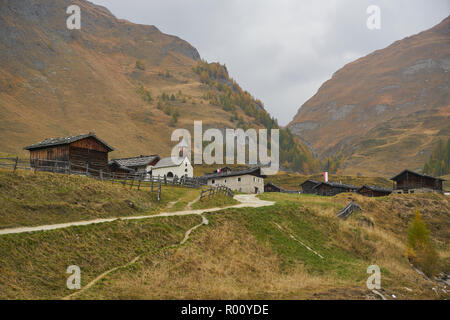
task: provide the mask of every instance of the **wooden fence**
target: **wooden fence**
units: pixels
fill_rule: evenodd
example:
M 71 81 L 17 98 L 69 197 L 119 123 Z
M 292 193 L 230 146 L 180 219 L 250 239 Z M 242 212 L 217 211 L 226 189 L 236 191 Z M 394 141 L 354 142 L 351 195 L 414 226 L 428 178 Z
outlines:
M 217 187 L 212 187 L 208 189 L 202 190 L 201 193 L 200 197 L 200 201 L 206 198 L 209 199 L 210 199 L 219 194 L 224 194 L 230 197 L 233 197 L 234 195 L 233 191 L 229 188 L 225 186 L 215 186 Z
M 351 202 L 337 214 L 337 217 L 341 219 L 346 219 L 355 211 L 361 211 L 362 209 L 359 205 L 354 202 Z
M 149 176 L 146 172 L 130 173 L 117 173 L 106 170 L 97 170 L 89 167 L 89 163 L 84 166 L 67 161 L 32 159 L 31 161 L 27 160 L 22 160 L 17 157 L 15 158 L 0 158 L 0 168 L 10 169 L 14 171 L 19 170 L 28 170 L 36 172 L 41 171 L 63 174 L 68 174 L 81 175 L 96 179 L 103 181 L 109 181 L 113 184 L 119 183 L 125 186 L 135 187 L 139 190 L 146 188 L 157 195 L 158 202 L 161 198 L 161 185 L 169 186 L 167 185 L 193 188 L 198 188 L 206 183 L 198 179 L 186 177 L 177 177 L 169 178 L 165 176 Z

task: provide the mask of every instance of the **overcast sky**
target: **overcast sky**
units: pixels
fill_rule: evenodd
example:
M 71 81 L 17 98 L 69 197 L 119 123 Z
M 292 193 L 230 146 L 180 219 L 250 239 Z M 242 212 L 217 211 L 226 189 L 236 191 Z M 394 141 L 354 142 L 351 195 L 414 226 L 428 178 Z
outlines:
M 278 119 L 280 124 L 285 125 L 291 120 L 301 105 L 314 95 L 322 83 L 330 78 L 334 72 L 346 64 L 375 50 L 383 48 L 395 41 L 427 29 L 442 21 L 450 13 L 450 0 L 240 0 L 91 0 L 91 2 L 105 6 L 117 17 L 136 23 L 154 25 L 164 33 L 175 35 L 187 41 L 197 48 L 202 57 L 210 62 L 216 61 L 226 64 L 231 76 L 246 90 L 264 102 L 267 110 Z M 381 10 L 381 30 L 369 30 L 365 24 L 369 16 L 366 12 L 369 5 L 377 5 Z

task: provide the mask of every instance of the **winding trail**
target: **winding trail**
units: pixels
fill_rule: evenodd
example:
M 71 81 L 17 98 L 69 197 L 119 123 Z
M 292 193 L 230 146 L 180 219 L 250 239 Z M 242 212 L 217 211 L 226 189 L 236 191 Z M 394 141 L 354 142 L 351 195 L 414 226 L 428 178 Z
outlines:
M 104 272 L 92 280 L 85 286 L 79 290 L 69 295 L 62 298 L 62 300 L 69 300 L 79 295 L 87 290 L 104 278 L 109 274 L 121 268 L 125 268 L 137 262 L 141 258 L 143 254 L 137 256 L 130 261 L 123 265 L 115 267 Z M 183 239 L 178 245 L 183 245 L 189 238 L 191 233 L 195 230 L 203 225 L 208 225 L 209 223 L 208 219 L 203 215 L 201 215 L 202 219 L 201 223 L 187 230 Z M 170 245 L 169 247 L 174 247 L 177 245 Z
M 76 226 L 82 226 L 110 222 L 117 220 L 136 220 L 149 219 L 159 217 L 181 216 L 186 215 L 201 215 L 206 212 L 213 212 L 231 208 L 258 207 L 270 206 L 275 204 L 275 202 L 262 200 L 256 197 L 253 193 L 252 195 L 235 195 L 233 198 L 240 202 L 240 204 L 219 208 L 220 207 L 215 208 L 192 210 L 188 210 L 169 212 L 163 212 L 158 214 L 137 216 L 121 217 L 116 217 L 81 221 L 57 224 L 45 225 L 30 227 L 22 227 L 3 229 L 0 230 L 0 235 L 24 233 L 29 232 L 35 232 L 53 230 L 66 228 Z
M 118 220 L 136 220 L 149 219 L 159 217 L 181 216 L 188 215 L 200 215 L 202 218 L 202 222 L 186 231 L 185 235 L 179 244 L 172 245 L 168 247 L 174 247 L 178 245 L 182 245 L 188 241 L 192 232 L 203 225 L 208 225 L 209 221 L 203 214 L 207 212 L 213 212 L 231 208 L 258 207 L 270 206 L 275 204 L 275 202 L 261 200 L 254 195 L 237 195 L 233 197 L 241 204 L 219 208 L 220 207 L 214 208 L 194 210 L 187 210 L 171 212 L 163 212 L 158 214 L 126 217 L 120 217 L 100 219 L 90 220 L 48 225 L 44 225 L 33 227 L 23 227 L 4 229 L 0 230 L 0 235 L 25 233 L 32 232 L 40 232 L 65 228 L 110 222 Z M 64 300 L 69 300 L 84 292 L 111 273 L 121 268 L 124 268 L 135 263 L 141 258 L 142 254 L 141 254 L 125 264 L 115 267 L 104 272 L 92 280 L 80 290 L 62 298 Z M 198 199 L 196 199 L 187 205 L 189 207 Z

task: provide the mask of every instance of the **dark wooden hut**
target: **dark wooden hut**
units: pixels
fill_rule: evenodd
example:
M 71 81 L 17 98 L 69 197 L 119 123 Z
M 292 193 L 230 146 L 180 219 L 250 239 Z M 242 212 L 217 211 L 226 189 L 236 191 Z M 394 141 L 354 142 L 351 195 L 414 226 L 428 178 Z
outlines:
M 122 165 L 118 162 L 115 160 L 111 160 L 108 164 L 108 171 L 111 173 L 115 173 L 121 175 L 126 175 L 130 174 L 135 173 L 135 170 Z
M 283 190 L 282 188 L 270 182 L 268 183 L 266 183 L 264 187 L 264 192 L 282 192 Z
M 115 150 L 105 142 L 97 137 L 94 133 L 90 133 L 82 135 L 47 139 L 43 141 L 26 147 L 23 149 L 30 151 L 30 163 L 32 167 L 43 167 L 47 168 L 52 167 L 70 169 L 74 171 L 85 171 L 87 167 L 94 172 L 101 170 L 106 170 L 108 165 L 108 153 Z M 70 168 L 68 166 L 70 162 Z
M 371 197 L 378 197 L 387 196 L 392 193 L 392 190 L 390 189 L 383 188 L 376 186 L 368 186 L 364 185 L 360 188 L 359 188 L 357 192 L 360 194 L 364 196 Z
M 126 173 L 127 169 L 139 173 L 149 173 L 149 167 L 157 164 L 160 159 L 159 155 L 154 155 L 146 156 L 142 155 L 138 157 L 116 159 L 109 161 L 109 167 L 111 172 L 122 173 Z
M 313 180 L 309 179 L 307 180 L 301 184 L 300 185 L 302 189 L 302 192 L 306 194 L 315 194 L 316 192 L 313 188 L 319 184 L 320 184 L 320 182 Z
M 358 187 L 351 185 L 344 184 L 331 182 L 321 182 L 313 188 L 314 192 L 319 195 L 324 196 L 332 196 L 336 195 L 340 193 L 351 192 L 356 192 L 358 189 Z
M 396 190 L 409 193 L 409 192 L 430 190 L 434 191 L 443 192 L 443 183 L 444 179 L 434 177 L 422 174 L 417 173 L 409 170 L 405 170 L 391 179 L 394 183 L 394 190 Z
M 264 185 L 264 192 L 274 192 L 285 193 L 298 194 L 302 192 L 295 190 L 288 190 L 278 186 L 270 182 L 268 182 L 268 183 Z

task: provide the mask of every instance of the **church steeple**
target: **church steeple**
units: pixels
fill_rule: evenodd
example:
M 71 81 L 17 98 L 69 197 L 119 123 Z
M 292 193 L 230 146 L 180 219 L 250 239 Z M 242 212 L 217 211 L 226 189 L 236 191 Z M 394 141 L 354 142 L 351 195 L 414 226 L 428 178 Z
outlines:
M 188 153 L 189 151 L 189 146 L 187 142 L 186 142 L 184 138 L 183 138 L 181 142 L 177 145 L 180 158 L 181 157 L 189 157 Z

